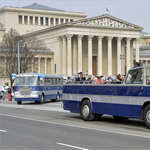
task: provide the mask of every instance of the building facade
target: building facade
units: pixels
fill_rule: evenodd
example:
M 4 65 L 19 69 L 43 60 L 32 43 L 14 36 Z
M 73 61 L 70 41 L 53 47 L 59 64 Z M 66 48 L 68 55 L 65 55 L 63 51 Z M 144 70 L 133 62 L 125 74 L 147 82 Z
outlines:
M 135 42 L 136 48 L 136 52 L 135 59 L 139 62 L 139 45 L 140 33 L 143 28 L 140 27 L 106 14 L 101 16 L 85 19 L 78 21 L 71 22 L 64 25 L 56 26 L 51 28 L 43 29 L 42 32 L 36 31 L 32 34 L 36 35 L 37 38 L 42 39 L 44 38 L 47 45 L 53 50 L 56 55 L 54 55 L 54 63 L 56 67 L 56 74 L 71 75 L 77 75 L 78 72 L 82 71 L 86 74 L 97 75 L 108 75 L 113 76 L 119 73 L 124 74 L 126 73 L 126 70 L 130 69 L 133 65 L 133 58 L 134 60 L 133 51 L 133 43 Z M 122 62 L 120 58 L 121 54 L 124 58 Z M 28 36 L 32 33 L 24 35 Z

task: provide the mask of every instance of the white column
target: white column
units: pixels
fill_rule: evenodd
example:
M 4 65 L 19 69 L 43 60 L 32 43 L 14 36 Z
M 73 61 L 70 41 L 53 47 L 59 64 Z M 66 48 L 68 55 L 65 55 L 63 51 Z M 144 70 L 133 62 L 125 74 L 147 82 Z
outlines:
M 58 23 L 60 26 L 61 22 L 61 18 L 59 18 Z
M 117 40 L 117 74 L 121 74 L 121 59 L 124 59 L 121 57 L 123 57 L 121 53 L 121 43 L 122 37 L 118 37 Z
M 41 25 L 40 18 L 39 16 L 38 19 L 38 25 Z
M 62 49 L 62 38 L 60 36 L 58 37 L 57 38 L 59 48 L 57 49 L 59 49 L 58 56 L 58 63 L 57 67 L 58 69 L 58 73 L 56 74 L 63 74 L 62 70 L 63 66 L 62 62 L 63 64 L 62 57 L 63 56 Z
M 92 75 L 92 41 L 93 35 L 89 35 L 88 38 L 88 74 L 91 75 Z
M 77 38 L 75 37 L 73 37 L 73 75 L 77 75 L 78 71 L 78 58 L 79 60 L 78 53 L 78 45 Z
M 62 36 L 63 42 L 63 57 L 62 55 L 63 59 L 63 62 L 62 60 L 63 64 L 63 75 L 66 75 L 66 67 L 67 69 L 66 64 L 67 66 L 66 61 L 66 57 L 67 59 L 66 54 L 66 36 Z
M 67 74 L 70 76 L 72 76 L 72 44 L 71 40 L 73 35 L 69 34 L 67 36 L 67 53 L 68 53 L 67 58 L 68 62 L 67 60 L 68 67 L 67 65 Z
M 29 26 L 30 22 L 30 16 L 27 17 L 27 22 L 29 23 L 27 23 Z
M 45 26 L 46 25 L 45 18 L 44 16 L 43 18 L 43 25 Z
M 138 37 L 135 42 L 136 42 L 136 53 L 135 57 L 136 55 L 135 59 L 138 63 L 139 61 L 139 43 L 140 39 Z
M 102 52 L 102 42 L 103 36 L 98 36 L 98 57 L 97 68 L 97 72 L 98 76 L 102 75 L 102 57 L 103 59 Z
M 45 58 L 45 74 L 47 74 L 47 58 Z
M 51 26 L 51 18 L 48 18 L 48 26 Z
M 65 20 L 64 18 L 63 23 L 66 23 L 66 19 Z
M 83 35 L 78 35 L 78 72 L 82 72 L 83 71 L 82 68 L 82 39 Z
M 41 69 L 40 70 L 41 67 L 40 62 L 41 58 L 39 56 L 38 61 L 38 73 L 40 73 Z
M 131 67 L 130 63 L 131 65 L 130 60 L 131 62 L 130 50 L 130 44 L 131 38 L 127 38 L 126 41 L 126 46 L 127 44 L 126 49 L 126 74 Z
M 22 24 L 24 24 L 24 16 L 22 16 Z
M 56 18 L 53 18 L 53 25 L 56 26 Z
M 70 19 L 68 19 L 68 22 L 70 22 Z
M 33 16 L 33 25 L 35 25 L 35 16 Z
M 108 75 L 111 76 L 112 76 L 112 41 L 113 37 L 108 37 Z

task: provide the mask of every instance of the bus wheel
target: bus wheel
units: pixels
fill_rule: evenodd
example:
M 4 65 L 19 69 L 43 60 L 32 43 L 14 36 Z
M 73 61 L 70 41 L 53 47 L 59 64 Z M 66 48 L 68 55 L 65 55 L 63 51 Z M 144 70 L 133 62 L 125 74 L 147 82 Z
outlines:
M 42 93 L 41 98 L 39 102 L 41 105 L 44 101 L 44 95 Z
M 145 109 L 144 110 L 144 122 L 147 127 L 150 128 L 150 105 L 147 105 Z
M 83 119 L 83 120 L 87 121 L 91 121 L 95 119 L 95 113 L 94 115 L 91 111 L 91 105 L 89 100 L 87 100 L 83 102 L 81 106 L 80 114 Z
M 113 116 L 115 120 L 128 120 L 130 118 L 126 117 L 116 116 Z
M 57 93 L 56 100 L 57 103 L 60 99 L 60 95 L 61 94 Z
M 17 105 L 18 103 L 19 105 L 22 104 L 22 101 L 17 101 Z

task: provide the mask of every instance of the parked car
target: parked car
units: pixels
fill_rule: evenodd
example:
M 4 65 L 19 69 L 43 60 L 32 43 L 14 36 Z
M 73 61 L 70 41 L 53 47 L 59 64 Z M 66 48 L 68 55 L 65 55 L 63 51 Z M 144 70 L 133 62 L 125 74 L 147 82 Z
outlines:
M 0 85 L 0 91 L 4 93 L 7 92 L 9 87 L 5 85 Z

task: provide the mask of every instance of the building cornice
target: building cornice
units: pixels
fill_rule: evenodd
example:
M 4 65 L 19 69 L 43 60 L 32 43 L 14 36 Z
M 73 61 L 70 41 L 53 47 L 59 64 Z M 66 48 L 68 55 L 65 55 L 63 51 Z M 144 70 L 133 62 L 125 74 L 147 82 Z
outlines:
M 84 18 L 88 16 L 84 13 L 74 12 L 60 11 L 43 10 L 36 9 L 22 8 L 17 7 L 19 8 L 11 7 L 4 7 L 0 9 L 0 12 L 4 12 L 7 11 L 12 12 L 27 13 L 42 14 L 48 15 L 65 16 L 63 15 L 70 17 L 80 17 Z

